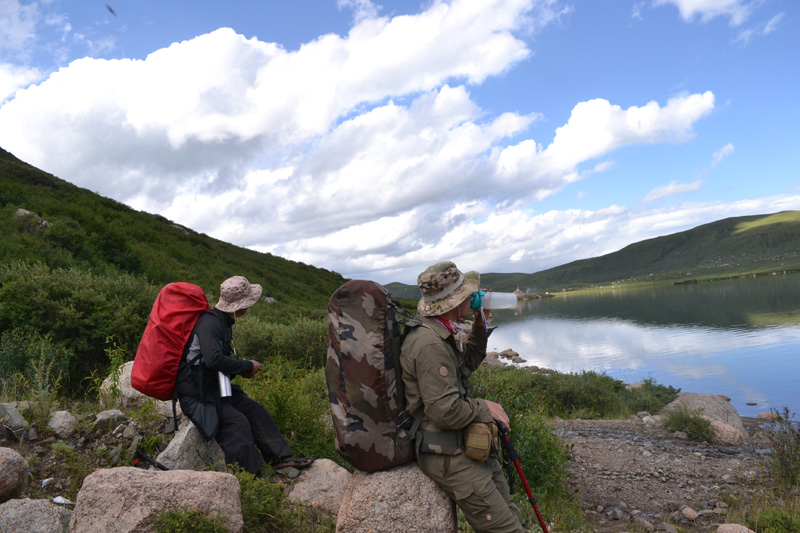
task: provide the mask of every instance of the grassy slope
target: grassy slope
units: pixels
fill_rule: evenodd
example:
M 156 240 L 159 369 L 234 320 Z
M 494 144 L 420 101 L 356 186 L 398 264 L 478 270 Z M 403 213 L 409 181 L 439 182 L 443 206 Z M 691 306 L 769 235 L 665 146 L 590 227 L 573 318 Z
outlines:
M 576 261 L 536 273 L 482 274 L 482 286 L 501 291 L 512 291 L 518 288 L 541 292 L 606 284 L 623 280 L 666 281 L 727 277 L 778 270 L 800 270 L 800 211 L 786 211 L 773 214 L 730 218 L 699 226 L 690 230 L 634 243 L 616 252 L 599 257 Z M 386 286 L 396 297 L 419 298 L 419 290 L 414 286 L 392 283 Z
M 278 308 L 320 312 L 325 309 L 330 295 L 344 280 L 339 274 L 275 256 L 238 247 L 186 229 L 162 217 L 138 211 L 57 178 L 21 161 L 0 148 L 0 229 L 4 237 L 0 249 L 0 261 L 7 263 L 14 260 L 42 261 L 52 268 L 63 267 L 86 268 L 98 273 L 123 272 L 144 277 L 156 286 L 175 281 L 187 281 L 201 285 L 208 293 L 215 294 L 221 281 L 232 275 L 243 275 L 264 286 L 264 293 L 278 299 Z M 33 212 L 53 224 L 47 229 L 35 229 L 33 222 L 13 217 L 18 207 Z

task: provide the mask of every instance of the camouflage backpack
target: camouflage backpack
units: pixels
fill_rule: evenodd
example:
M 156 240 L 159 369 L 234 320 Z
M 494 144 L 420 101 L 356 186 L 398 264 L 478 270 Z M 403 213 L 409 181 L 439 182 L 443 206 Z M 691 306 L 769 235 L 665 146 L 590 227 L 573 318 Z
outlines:
M 360 471 L 371 472 L 383 470 L 409 462 L 413 459 L 412 435 L 416 429 L 413 416 L 406 411 L 406 403 L 399 358 L 403 336 L 398 305 L 383 286 L 373 281 L 353 280 L 346 283 L 334 292 L 329 303 L 328 349 L 325 371 L 334 428 L 337 452 Z

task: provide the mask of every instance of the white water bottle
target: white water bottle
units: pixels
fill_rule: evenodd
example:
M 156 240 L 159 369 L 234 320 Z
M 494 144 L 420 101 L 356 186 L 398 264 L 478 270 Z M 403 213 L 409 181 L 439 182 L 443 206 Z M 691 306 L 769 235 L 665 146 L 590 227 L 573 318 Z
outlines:
M 516 307 L 518 302 L 517 297 L 514 293 L 510 293 L 487 291 L 483 296 L 483 303 L 482 308 L 492 310 L 501 309 L 512 309 Z
M 218 372 L 218 379 L 220 391 L 220 397 L 224 398 L 232 396 L 231 380 L 226 374 L 222 372 Z

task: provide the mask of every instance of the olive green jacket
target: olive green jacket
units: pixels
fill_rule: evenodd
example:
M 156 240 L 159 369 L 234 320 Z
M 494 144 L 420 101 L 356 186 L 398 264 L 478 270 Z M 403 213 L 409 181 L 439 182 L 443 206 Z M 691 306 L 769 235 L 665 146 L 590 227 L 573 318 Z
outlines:
M 400 357 L 406 396 L 408 412 L 414 414 L 424 406 L 424 415 L 422 429 L 446 431 L 461 430 L 473 422 L 492 423 L 492 418 L 488 406 L 483 399 L 468 398 L 469 376 L 480 364 L 486 356 L 486 348 L 489 332 L 479 328 L 473 328 L 461 350 L 459 343 L 447 329 L 434 318 L 416 316 L 423 324 L 412 329 L 404 340 Z M 452 348 L 461 366 L 459 370 L 446 345 Z M 461 372 L 463 389 L 459 391 L 459 382 L 457 372 Z

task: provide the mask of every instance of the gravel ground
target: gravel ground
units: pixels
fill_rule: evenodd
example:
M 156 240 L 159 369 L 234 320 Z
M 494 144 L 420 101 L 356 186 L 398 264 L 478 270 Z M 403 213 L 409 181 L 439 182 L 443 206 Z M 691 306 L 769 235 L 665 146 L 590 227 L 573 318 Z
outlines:
M 657 526 L 665 520 L 687 531 L 715 531 L 717 526 L 727 520 L 718 503 L 725 494 L 747 497 L 755 491 L 761 475 L 761 463 L 757 440 L 749 439 L 741 446 L 723 446 L 682 439 L 660 426 L 644 424 L 638 416 L 627 420 L 567 420 L 557 422 L 556 432 L 567 445 L 572 445 L 570 464 L 570 482 L 597 532 L 636 531 L 632 521 L 638 516 Z M 692 520 L 672 514 L 686 506 L 690 507 L 700 515 Z M 742 418 L 751 436 L 757 429 L 757 420 Z

